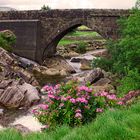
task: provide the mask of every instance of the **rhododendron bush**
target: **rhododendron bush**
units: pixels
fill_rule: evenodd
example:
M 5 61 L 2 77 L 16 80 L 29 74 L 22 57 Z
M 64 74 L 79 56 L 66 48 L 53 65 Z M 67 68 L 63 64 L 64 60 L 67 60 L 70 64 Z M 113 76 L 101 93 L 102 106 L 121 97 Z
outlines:
M 43 87 L 42 92 L 46 93 L 47 98 L 45 99 L 44 103 L 39 105 L 38 109 L 34 109 L 33 112 L 40 122 L 48 126 L 53 127 L 57 125 L 66 124 L 71 126 L 80 125 L 88 122 L 95 118 L 97 114 L 102 112 L 108 107 L 113 107 L 116 103 L 121 104 L 122 104 L 116 97 L 116 95 L 111 95 L 107 92 L 103 91 L 99 93 L 95 93 L 94 91 L 94 87 L 92 86 L 80 86 L 77 81 L 70 81 L 69 83 L 60 85 L 50 86 L 47 85 Z

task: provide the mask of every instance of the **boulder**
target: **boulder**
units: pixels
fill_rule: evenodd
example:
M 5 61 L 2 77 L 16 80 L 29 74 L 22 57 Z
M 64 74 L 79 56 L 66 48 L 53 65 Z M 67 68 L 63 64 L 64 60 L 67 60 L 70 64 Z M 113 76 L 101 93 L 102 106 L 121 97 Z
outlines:
M 104 77 L 104 76 L 101 69 L 100 68 L 96 68 L 92 70 L 87 71 L 89 70 L 78 73 L 66 78 L 65 80 L 66 82 L 72 79 L 75 79 L 79 81 L 81 85 L 85 85 L 87 83 L 92 84 L 96 82 L 100 79 Z
M 110 93 L 111 90 L 114 90 L 114 87 L 110 84 L 106 84 L 102 86 L 94 86 L 94 90 L 96 94 L 97 93 L 101 91 L 106 91 Z
M 56 69 L 52 68 L 48 69 L 47 70 L 42 72 L 43 75 L 50 76 L 59 76 L 60 75 L 60 71 Z
M 33 73 L 35 77 L 42 86 L 45 84 L 50 83 L 55 83 L 56 81 L 60 81 L 68 75 L 68 74 L 65 69 L 59 70 L 53 68 L 49 68 L 42 66 L 38 66 L 40 67 L 34 67 L 33 69 Z
M 82 59 L 81 62 L 81 64 L 80 69 L 83 70 L 91 70 L 92 69 L 91 64 L 91 62 L 90 61 L 86 59 Z
M 94 69 L 89 72 L 88 72 L 83 81 L 84 83 L 88 83 L 87 82 L 91 84 L 95 83 L 97 81 L 101 78 L 103 78 L 104 75 L 103 74 L 101 69 L 100 68 L 96 68 Z
M 92 51 L 91 54 L 92 55 L 96 57 L 104 57 L 108 56 L 108 52 L 107 49 L 100 49 L 96 51 Z
M 7 65 L 13 65 L 15 62 L 15 60 L 12 56 L 12 55 L 2 48 L 0 46 L 0 64 Z
M 15 129 L 23 135 L 26 135 L 32 132 L 29 128 L 26 127 L 21 124 L 18 124 L 14 125 L 11 127 Z
M 33 69 L 33 72 L 35 76 L 39 76 L 40 74 L 40 77 L 49 77 L 62 76 L 62 77 L 65 76 L 63 77 L 67 76 L 67 74 L 65 70 L 66 69 L 58 70 L 54 68 L 49 68 L 42 66 L 38 67 L 34 67 Z
M 25 82 L 26 82 L 35 86 L 39 86 L 39 84 L 33 75 L 32 72 L 19 66 L 20 63 L 18 59 L 17 60 L 17 56 L 12 54 L 1 48 L 0 49 L 0 80 L 7 79 L 22 79 L 24 83 Z
M 82 57 L 72 57 L 70 60 L 70 62 L 78 63 L 84 58 Z
M 29 106 L 33 104 L 38 102 L 40 99 L 38 90 L 33 86 L 27 83 L 25 83 L 21 85 L 20 88 L 22 90 L 26 90 L 26 93 L 24 95 L 24 101 L 22 101 L 23 103 L 22 107 L 23 106 Z
M 71 52 L 68 52 L 64 54 L 63 55 L 64 58 L 69 59 L 73 57 L 75 57 L 79 56 L 79 53 L 78 53 L 74 51 L 69 51 Z
M 39 64 L 33 61 L 26 58 L 21 57 L 14 54 L 13 55 L 16 59 L 17 61 L 18 59 L 19 64 L 18 62 L 18 66 L 22 67 L 23 68 L 33 68 L 35 66 L 39 66 Z
M 10 80 L 6 81 L 8 80 L 4 80 L 0 82 L 0 104 L 1 104 L 6 107 L 9 108 L 17 108 L 21 106 L 28 107 L 34 103 L 35 102 L 39 101 L 40 97 L 39 98 L 39 94 L 36 88 L 31 85 L 26 83 L 22 84 L 21 85 L 20 81 Z
M 94 59 L 95 59 L 97 58 L 92 55 L 87 53 L 88 54 L 81 55 L 78 57 L 72 57 L 70 61 L 71 62 L 76 62 L 74 63 L 80 62 L 82 62 L 80 61 L 87 59 L 85 60 L 92 61 Z
M 20 86 L 15 86 L 17 85 L 10 87 L 9 87 L 4 90 L 2 94 L 1 92 L 0 99 L 0 103 L 6 107 L 9 108 L 15 108 L 19 107 L 24 98 L 26 90 L 26 89 L 21 90 L 19 87 Z
M 107 78 L 102 78 L 99 80 L 95 83 L 94 82 L 94 86 L 103 86 L 107 84 L 110 84 L 111 82 L 111 80 Z
M 75 73 L 75 71 L 73 67 L 69 65 L 67 61 L 61 56 L 57 56 L 59 55 L 49 58 L 46 58 L 45 62 L 44 60 L 44 66 L 48 67 L 46 68 L 51 68 L 59 70 L 59 71 L 64 70 L 68 73 Z

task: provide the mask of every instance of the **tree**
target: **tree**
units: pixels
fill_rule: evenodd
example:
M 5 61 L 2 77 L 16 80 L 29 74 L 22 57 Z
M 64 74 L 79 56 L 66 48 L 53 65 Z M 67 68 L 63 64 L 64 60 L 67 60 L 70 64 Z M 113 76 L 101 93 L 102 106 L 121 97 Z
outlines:
M 140 9 L 140 0 L 137 0 L 135 6 L 136 8 Z
M 46 11 L 48 11 L 52 9 L 47 5 L 48 6 L 44 5 L 41 7 L 41 10 Z

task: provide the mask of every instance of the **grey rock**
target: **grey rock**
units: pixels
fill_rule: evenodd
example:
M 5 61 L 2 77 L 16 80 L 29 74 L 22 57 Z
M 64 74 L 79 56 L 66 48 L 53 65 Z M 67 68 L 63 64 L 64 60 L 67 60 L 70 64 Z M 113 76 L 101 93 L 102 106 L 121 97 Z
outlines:
M 87 83 L 87 82 L 91 84 L 95 83 L 97 81 L 101 78 L 103 78 L 104 75 L 103 74 L 101 69 L 99 68 L 95 68 L 97 69 L 94 69 L 87 73 L 87 75 L 85 77 L 83 82 Z
M 106 84 L 110 84 L 111 82 L 111 80 L 107 78 L 102 78 L 99 80 L 95 83 L 94 82 L 94 86 L 102 86 Z
M 21 90 L 25 90 L 26 88 L 26 93 L 24 95 L 24 101 L 21 102 L 23 102 L 23 106 L 30 106 L 34 103 L 37 103 L 40 99 L 38 90 L 33 86 L 29 84 L 25 83 L 24 84 L 20 86 L 20 87 Z
M 92 69 L 91 64 L 91 62 L 90 61 L 86 59 L 82 59 L 81 62 L 81 64 L 80 69 L 83 70 L 91 70 Z
M 11 127 L 15 129 L 23 135 L 26 135 L 32 132 L 31 131 L 30 129 L 26 127 L 21 124 L 17 124 L 12 126 Z
M 14 64 L 14 60 L 15 61 L 12 56 L 12 55 L 2 48 L 0 46 L 0 64 L 6 65 L 10 65 Z
M 63 70 L 64 70 L 68 73 L 76 73 L 76 72 L 72 66 L 68 64 L 68 62 L 61 56 L 53 56 L 55 57 L 47 58 L 46 59 L 44 62 L 44 65 L 48 68 L 52 68 L 60 71 Z
M 7 80 L 2 80 L 4 81 L 1 81 L 0 86 L 1 84 L 5 86 L 2 86 L 1 85 L 0 94 L 0 104 L 1 104 L 6 107 L 9 108 L 18 108 L 22 106 L 25 107 L 29 107 L 34 103 L 38 102 L 40 100 L 39 93 L 36 88 L 29 84 L 25 83 L 20 83 L 20 81 L 18 81 L 12 80 L 8 86 L 9 81 L 7 82 Z M 4 83 L 5 83 L 7 84 L 5 85 L 3 84 Z

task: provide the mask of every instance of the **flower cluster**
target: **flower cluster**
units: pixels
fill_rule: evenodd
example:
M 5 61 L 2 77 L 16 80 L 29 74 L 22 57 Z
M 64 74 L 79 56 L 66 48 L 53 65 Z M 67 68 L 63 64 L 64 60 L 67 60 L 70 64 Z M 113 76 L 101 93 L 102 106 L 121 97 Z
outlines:
M 35 116 L 39 119 L 39 121 L 45 124 L 50 126 L 54 126 L 62 124 L 67 124 L 71 126 L 84 124 L 96 117 L 96 114 L 99 113 L 103 112 L 107 107 L 111 107 L 118 102 L 119 105 L 120 103 L 117 99 L 116 95 L 112 95 L 107 92 L 94 93 L 93 87 L 83 86 L 78 85 L 78 83 L 74 81 L 71 81 L 70 83 L 52 86 L 47 85 L 42 88 L 42 92 L 46 93 L 47 98 L 43 104 L 39 105 L 39 109 L 34 111 Z

